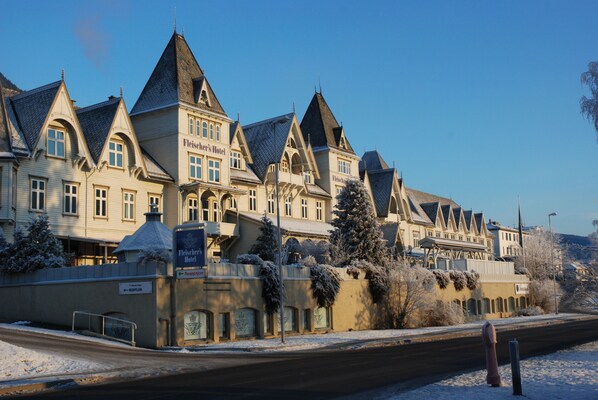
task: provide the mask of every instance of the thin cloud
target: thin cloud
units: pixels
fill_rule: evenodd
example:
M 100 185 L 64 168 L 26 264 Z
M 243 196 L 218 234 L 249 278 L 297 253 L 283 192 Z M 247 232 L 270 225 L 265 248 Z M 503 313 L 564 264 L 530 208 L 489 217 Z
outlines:
M 108 50 L 108 35 L 100 29 L 100 24 L 101 20 L 100 16 L 92 16 L 85 18 L 80 18 L 76 23 L 74 29 L 74 33 L 81 44 L 84 50 L 86 56 L 97 68 L 102 69 L 107 62 Z

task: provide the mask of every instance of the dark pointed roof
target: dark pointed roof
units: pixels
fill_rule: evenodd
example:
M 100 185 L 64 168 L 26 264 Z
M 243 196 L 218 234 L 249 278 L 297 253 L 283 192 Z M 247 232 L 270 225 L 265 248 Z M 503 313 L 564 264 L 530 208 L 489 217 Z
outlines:
M 376 150 L 374 151 L 368 151 L 363 154 L 359 163 L 359 167 L 360 171 L 367 170 L 368 172 L 386 169 L 390 169 L 388 165 L 384 160 L 379 152 Z
M 485 224 L 483 213 L 475 213 L 474 216 L 476 223 L 477 226 L 480 232 L 483 230 L 483 227 Z
M 37 140 L 44 122 L 48 114 L 56 96 L 62 81 L 58 81 L 39 88 L 24 92 L 9 98 L 8 100 L 14 112 L 19 127 L 23 133 L 28 147 L 31 150 Z
M 0 153 L 2 153 L 2 158 L 12 153 L 12 148 L 10 138 L 9 124 L 8 115 L 6 111 L 6 105 L 5 105 L 3 80 L 4 76 L 0 73 Z
M 121 99 L 120 97 L 114 97 L 104 102 L 87 107 L 79 109 L 76 112 L 83 133 L 85 137 L 91 154 L 95 163 L 98 163 L 100 157 L 118 109 Z
M 389 205 L 392 194 L 395 175 L 395 169 L 387 169 L 372 172 L 368 172 L 369 180 L 372 193 L 373 194 L 376 211 L 378 217 L 384 217 L 388 216 Z
M 436 224 L 437 214 L 438 216 L 439 203 L 437 202 L 433 202 L 435 203 L 425 203 L 421 204 L 421 207 L 424 211 L 432 223 Z
M 456 225 L 457 230 L 458 229 L 460 228 L 463 221 L 461 219 L 461 208 L 453 208 L 452 210 Z
M 253 161 L 252 167 L 259 179 L 263 182 L 267 173 L 268 165 L 281 160 L 289 133 L 293 120 L 294 114 L 291 113 L 244 126 L 243 130 Z M 273 133 L 276 128 L 276 135 Z
M 466 224 L 467 229 L 470 230 L 471 230 L 472 226 L 471 226 L 473 214 L 473 211 L 471 210 L 468 210 L 464 211 L 464 216 Z
M 443 215 L 443 217 L 445 225 L 446 226 L 448 227 L 450 218 L 451 210 L 451 206 L 449 205 L 442 205 L 441 207 Z
M 171 38 L 136 103 L 131 111 L 131 115 L 182 103 L 208 111 L 220 114 L 228 118 L 206 78 L 196 59 L 183 36 L 175 32 Z M 208 99 L 207 103 L 200 101 L 202 87 L 206 89 Z
M 342 128 L 338 123 L 335 117 L 323 97 L 321 93 L 315 93 L 300 124 L 304 139 L 306 143 L 309 141 L 314 148 L 327 146 L 333 148 L 340 148 L 340 139 L 342 136 Z M 346 137 L 345 136 L 346 149 L 341 150 L 355 154 Z

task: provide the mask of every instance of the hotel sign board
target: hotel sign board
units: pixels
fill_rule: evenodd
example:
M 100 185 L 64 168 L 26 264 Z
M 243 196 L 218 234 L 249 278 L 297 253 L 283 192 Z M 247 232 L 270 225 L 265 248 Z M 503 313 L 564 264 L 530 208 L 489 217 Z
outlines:
M 173 231 L 173 243 L 174 247 L 173 255 L 174 269 L 191 268 L 197 268 L 207 266 L 207 250 L 206 246 L 207 242 L 207 235 L 204 224 L 187 224 L 176 226 Z

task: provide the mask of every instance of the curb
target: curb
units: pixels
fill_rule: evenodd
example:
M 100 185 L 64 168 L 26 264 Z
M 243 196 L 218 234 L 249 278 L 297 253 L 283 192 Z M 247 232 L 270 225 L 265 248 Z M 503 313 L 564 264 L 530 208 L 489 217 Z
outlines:
M 77 383 L 77 379 L 68 378 L 70 379 L 64 379 L 54 380 L 43 382 L 32 383 L 21 385 L 10 386 L 2 388 L 0 388 L 0 396 L 19 394 L 34 392 L 50 389 L 54 388 L 58 386 L 68 385 Z

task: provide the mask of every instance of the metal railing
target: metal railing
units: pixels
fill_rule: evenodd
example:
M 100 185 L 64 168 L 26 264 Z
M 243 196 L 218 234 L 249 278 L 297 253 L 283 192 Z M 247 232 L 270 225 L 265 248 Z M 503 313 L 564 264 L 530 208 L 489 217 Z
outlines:
M 87 316 L 87 330 L 90 332 L 95 333 L 108 338 L 135 346 L 135 333 L 137 326 L 135 322 L 109 316 L 82 311 L 74 311 L 72 318 L 72 331 L 75 332 L 75 324 L 77 315 L 83 316 Z M 123 331 L 119 328 L 124 328 L 130 330 L 130 341 L 123 337 Z M 99 326 L 96 326 L 96 320 L 99 319 Z M 107 328 L 106 319 L 109 323 Z M 92 317 L 96 319 L 92 321 Z

